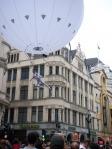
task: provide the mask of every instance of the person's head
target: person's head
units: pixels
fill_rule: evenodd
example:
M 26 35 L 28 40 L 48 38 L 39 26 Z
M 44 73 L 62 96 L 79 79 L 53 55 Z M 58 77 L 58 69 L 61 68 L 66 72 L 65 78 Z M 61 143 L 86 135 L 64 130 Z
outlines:
M 80 142 L 83 143 L 84 143 L 85 139 L 85 138 L 84 134 L 81 134 L 80 138 Z
M 92 149 L 99 149 L 99 145 L 95 143 L 90 143 L 90 144 L 89 148 Z
M 64 149 L 65 142 L 64 141 L 64 137 L 63 136 L 59 134 L 57 134 L 53 135 L 53 137 L 51 139 L 50 149 Z
M 35 132 L 30 132 L 27 137 L 28 144 L 30 144 L 34 145 L 36 141 L 37 137 L 37 136 Z
M 79 144 L 76 142 L 72 142 L 70 146 L 71 148 L 72 149 L 79 149 Z

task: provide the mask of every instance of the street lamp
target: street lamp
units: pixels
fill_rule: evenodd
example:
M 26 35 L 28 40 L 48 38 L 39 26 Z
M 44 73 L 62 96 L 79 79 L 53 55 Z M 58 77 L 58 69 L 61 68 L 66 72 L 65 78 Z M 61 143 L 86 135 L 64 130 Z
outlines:
M 91 119 L 91 115 L 89 109 L 86 115 L 86 118 L 88 131 L 88 135 L 87 136 L 89 140 L 91 137 L 90 127 Z

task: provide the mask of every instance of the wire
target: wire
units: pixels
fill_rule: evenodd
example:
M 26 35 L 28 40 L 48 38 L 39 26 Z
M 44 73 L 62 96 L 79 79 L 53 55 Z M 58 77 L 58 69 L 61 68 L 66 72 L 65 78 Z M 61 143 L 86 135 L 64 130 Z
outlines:
M 36 44 L 36 48 L 38 44 L 38 35 L 37 24 L 36 17 L 37 19 L 36 6 L 36 1 L 38 0 L 34 0 L 34 24 L 35 32 Z
M 49 20 L 49 22 L 47 28 L 48 28 L 46 34 L 44 35 L 44 39 L 42 40 L 44 44 L 45 42 L 45 40 L 49 38 L 48 37 L 49 33 L 50 33 L 49 28 L 51 25 L 53 17 L 54 11 L 56 0 L 53 0 L 52 9 L 51 14 L 50 12 L 51 16 Z M 48 53 L 47 49 L 46 52 Z M 48 45 L 50 43 L 49 41 Z M 49 49 L 51 48 L 49 47 L 48 47 Z M 50 29 L 51 31 L 51 28 Z M 52 53 L 52 50 L 51 51 Z M 50 53 L 50 52 L 49 51 L 49 53 Z
M 8 21 L 3 13 L 1 7 L 0 10 L 0 14 L 4 23 L 4 26 L 6 23 L 6 29 L 3 29 L 7 31 L 2 33 L 6 33 L 7 35 L 7 32 L 10 32 L 10 36 L 12 34 L 14 34 L 14 37 L 25 45 L 26 45 L 25 41 L 14 31 L 9 23 L 9 21 Z M 9 28 L 7 28 L 8 25 Z M 2 24 L 1 23 L 1 25 L 2 25 Z
M 29 41 L 30 44 L 31 42 L 30 36 L 28 36 L 27 32 L 25 32 L 27 28 L 28 27 L 25 28 L 21 20 L 21 18 L 19 14 L 19 12 L 16 5 L 15 0 L 12 0 L 12 2 L 16 11 L 17 16 L 19 21 L 17 22 L 19 22 L 21 27 L 19 27 L 19 30 L 23 31 L 21 32 L 24 33 L 26 39 L 27 38 Z
M 71 3 L 67 13 L 68 12 L 67 14 L 66 17 L 65 17 L 66 19 L 65 19 L 63 24 L 66 26 L 63 26 L 62 24 L 60 28 L 60 32 L 61 32 L 61 38 L 58 38 L 58 40 L 54 43 L 54 45 L 57 45 L 57 43 L 59 43 L 60 40 L 61 39 L 62 42 L 62 39 L 64 39 L 64 37 L 67 36 L 64 34 L 65 30 L 62 28 L 65 27 L 66 29 L 67 25 L 64 24 L 67 24 L 68 17 L 70 15 L 71 9 L 73 7 L 73 2 L 74 2 L 74 0 L 71 0 Z M 58 48 L 59 46 L 57 46 Z M 52 40 L 52 37 L 51 37 Z M 62 32 L 62 31 L 64 31 Z M 58 45 L 60 45 L 58 44 Z M 50 41 L 51 42 L 51 41 Z

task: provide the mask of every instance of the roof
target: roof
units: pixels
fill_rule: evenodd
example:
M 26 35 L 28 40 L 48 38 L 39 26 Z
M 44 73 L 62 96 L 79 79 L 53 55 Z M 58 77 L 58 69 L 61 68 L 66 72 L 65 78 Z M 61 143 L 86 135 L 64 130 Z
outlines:
M 95 58 L 91 58 L 85 59 L 85 62 L 86 66 L 88 69 L 89 70 L 92 68 L 90 67 L 94 67 L 99 63 L 100 63 L 104 65 L 104 63 L 96 57 Z
M 71 60 L 72 59 L 75 57 L 77 50 L 70 50 L 69 52 Z

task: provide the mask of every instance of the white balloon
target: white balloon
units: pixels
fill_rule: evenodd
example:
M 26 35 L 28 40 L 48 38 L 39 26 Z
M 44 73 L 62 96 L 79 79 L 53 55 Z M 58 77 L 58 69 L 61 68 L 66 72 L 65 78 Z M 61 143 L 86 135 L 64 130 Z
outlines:
M 81 24 L 83 17 L 83 0 L 0 0 L 0 31 L 3 36 L 12 46 L 21 50 L 26 51 L 32 53 L 48 53 L 56 50 L 61 48 L 71 41 L 77 32 Z

